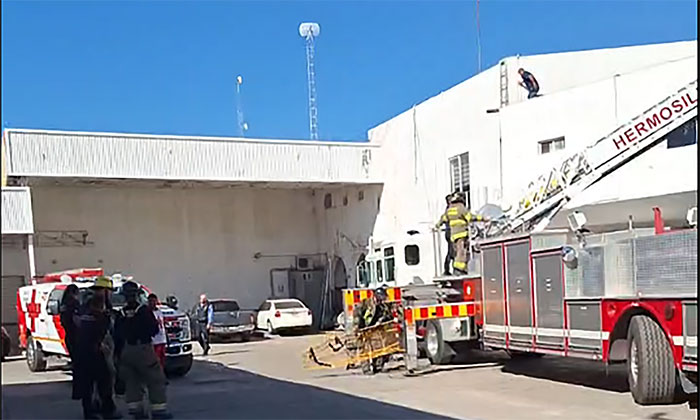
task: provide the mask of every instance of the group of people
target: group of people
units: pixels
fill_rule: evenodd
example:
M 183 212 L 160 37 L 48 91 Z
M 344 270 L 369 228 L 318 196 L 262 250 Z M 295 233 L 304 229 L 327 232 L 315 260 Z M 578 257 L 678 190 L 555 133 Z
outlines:
M 146 303 L 139 302 L 139 285 L 129 280 L 122 285 L 122 293 L 126 300 L 125 306 L 118 311 L 113 308 L 111 302 L 113 287 L 112 280 L 106 277 L 99 277 L 91 287 L 82 302 L 79 288 L 74 284 L 69 284 L 65 289 L 60 308 L 60 320 L 65 332 L 65 344 L 71 359 L 73 378 L 72 398 L 82 402 L 83 414 L 85 419 L 116 419 L 122 417 L 114 401 L 115 386 L 123 380 L 129 413 L 134 419 L 148 418 L 147 409 L 143 404 L 144 392 L 148 390 L 151 417 L 155 419 L 167 419 L 172 417 L 167 408 L 166 395 L 166 381 L 164 368 L 166 340 L 162 315 L 158 309 L 158 297 L 151 293 Z

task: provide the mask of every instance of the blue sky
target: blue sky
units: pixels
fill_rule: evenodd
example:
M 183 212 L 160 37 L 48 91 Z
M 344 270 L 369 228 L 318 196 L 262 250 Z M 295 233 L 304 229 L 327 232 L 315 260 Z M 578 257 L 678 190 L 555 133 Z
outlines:
M 2 122 L 9 127 L 194 135 L 237 135 L 234 89 L 235 75 L 243 75 L 243 110 L 250 127 L 247 137 L 300 139 L 308 138 L 308 122 L 304 42 L 296 32 L 300 21 L 317 21 L 321 26 L 316 55 L 320 139 L 339 140 L 366 139 L 366 130 L 477 73 L 475 1 L 209 1 L 77 1 L 2 1 Z M 482 67 L 487 68 L 504 56 L 533 54 L 697 39 L 697 4 L 693 0 L 631 1 L 528 1 L 482 0 L 480 4 Z

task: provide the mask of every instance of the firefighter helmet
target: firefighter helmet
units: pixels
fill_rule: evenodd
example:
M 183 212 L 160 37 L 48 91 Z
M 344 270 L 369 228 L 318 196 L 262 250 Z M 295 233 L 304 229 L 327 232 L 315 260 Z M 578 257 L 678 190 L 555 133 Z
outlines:
M 99 276 L 92 287 L 95 288 L 102 288 L 112 290 L 113 288 L 113 283 L 111 279 L 107 277 L 103 276 Z
M 386 300 L 387 296 L 387 290 L 386 286 L 383 286 L 375 290 L 375 295 L 377 299 L 377 300 L 382 301 Z
M 450 200 L 451 203 L 464 203 L 466 202 L 464 193 L 460 191 L 456 191 L 452 196 Z

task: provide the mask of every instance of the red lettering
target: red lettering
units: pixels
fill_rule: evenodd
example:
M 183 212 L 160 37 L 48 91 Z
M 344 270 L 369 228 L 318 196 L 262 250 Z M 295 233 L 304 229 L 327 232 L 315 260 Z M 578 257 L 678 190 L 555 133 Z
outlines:
M 687 95 L 683 97 L 682 98 L 683 102 L 685 106 L 688 106 L 689 105 L 687 101 Z
M 644 122 L 641 122 L 635 125 L 635 129 L 637 130 L 637 133 L 640 137 L 642 134 L 642 132 L 647 132 L 647 129 L 643 126 L 645 125 Z
M 636 139 L 636 137 L 635 137 L 632 129 L 629 129 L 625 131 L 624 134 L 628 142 L 634 142 Z
M 654 129 L 656 126 L 660 124 L 660 120 L 658 115 L 655 114 L 651 117 L 653 118 L 647 118 L 646 120 L 646 124 L 651 128 L 649 129 Z
M 659 113 L 662 119 L 666 120 L 671 118 L 673 113 L 672 112 L 670 108 L 666 107 L 663 107 Z M 665 117 L 664 115 L 664 111 L 666 111 L 668 112 L 668 116 Z
M 624 147 L 626 144 L 621 134 L 619 137 L 619 140 L 613 139 L 613 141 L 618 150 L 620 150 L 622 145 Z
M 681 112 L 683 108 L 683 106 L 678 99 L 677 99 L 672 102 L 672 106 L 675 112 Z
M 691 104 L 697 103 L 697 99 L 693 100 L 689 92 L 687 95 L 686 93 L 686 96 L 689 100 Z

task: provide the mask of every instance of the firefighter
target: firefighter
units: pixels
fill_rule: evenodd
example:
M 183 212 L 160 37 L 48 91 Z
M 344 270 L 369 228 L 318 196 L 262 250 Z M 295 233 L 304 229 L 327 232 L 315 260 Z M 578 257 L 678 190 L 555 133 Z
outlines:
M 203 351 L 203 355 L 206 356 L 210 350 L 209 337 L 209 333 L 213 319 L 213 307 L 209 302 L 206 295 L 203 293 L 200 297 L 200 302 L 195 311 L 195 316 L 197 324 L 197 329 L 198 341 Z
M 358 330 L 374 326 L 389 321 L 393 320 L 391 309 L 386 302 L 387 293 L 385 287 L 380 287 L 375 291 L 371 297 L 362 301 L 358 307 L 354 312 L 354 324 Z M 362 363 L 361 365 L 363 373 L 367 374 L 376 373 L 381 370 L 388 359 L 388 356 L 381 356 Z
M 82 401 L 84 419 L 90 419 L 99 418 L 98 413 L 104 418 L 114 419 L 121 418 L 114 402 L 112 378 L 108 364 L 107 349 L 104 343 L 104 338 L 108 331 L 109 321 L 105 313 L 105 301 L 104 294 L 98 293 L 88 299 L 85 306 L 80 310 L 80 314 L 77 319 L 77 339 L 75 343 L 75 348 L 78 362 L 75 367 L 77 372 L 76 379 L 77 394 Z M 96 385 L 99 398 L 99 404 L 93 401 L 93 394 Z
M 119 366 L 121 375 L 126 382 L 126 392 L 125 399 L 127 403 L 129 412 L 135 419 L 147 418 L 143 403 L 144 392 L 147 387 L 151 410 L 152 419 L 169 419 L 173 417 L 167 409 L 166 392 L 166 379 L 153 347 L 152 339 L 158 332 L 158 324 L 155 317 L 147 304 L 141 304 L 137 301 L 138 287 L 134 282 L 128 281 L 121 287 L 127 303 L 122 310 L 122 315 L 118 320 L 115 330 L 116 336 L 116 347 L 120 362 Z
M 74 284 L 69 284 L 66 288 L 61 300 L 60 311 L 60 321 L 65 333 L 65 342 L 68 353 L 71 359 L 71 368 L 73 372 L 72 391 L 72 398 L 76 400 L 81 398 L 77 385 L 81 379 L 76 379 L 76 375 L 80 371 L 74 367 L 79 363 L 76 346 L 78 332 L 77 327 L 80 306 L 79 295 L 79 288 Z
M 467 209 L 465 195 L 461 192 L 455 192 L 450 199 L 450 204 L 444 216 L 448 221 L 451 232 L 451 239 L 456 254 L 453 265 L 456 273 L 466 274 L 467 270 L 469 242 L 469 224 L 473 221 L 488 221 L 487 219 L 472 213 Z
M 449 223 L 446 212 L 440 217 L 440 219 L 434 228 L 437 229 L 444 225 L 445 229 L 444 230 L 445 240 L 447 244 L 447 251 L 444 262 L 444 267 L 443 276 L 451 276 L 451 271 L 450 269 L 454 260 L 455 255 L 455 251 L 451 239 L 451 231 Z M 445 198 L 447 209 L 450 205 L 450 201 L 452 194 L 448 194 Z
M 107 324 L 107 331 L 103 338 L 101 347 L 105 358 L 109 376 L 97 385 L 105 387 L 103 393 L 107 393 L 106 387 L 109 383 L 110 400 L 115 392 L 120 387 L 117 386 L 117 372 L 115 358 L 114 331 L 114 326 L 117 313 L 112 306 L 113 280 L 104 276 L 100 276 L 90 288 L 93 295 L 100 295 L 105 302 L 103 311 Z

